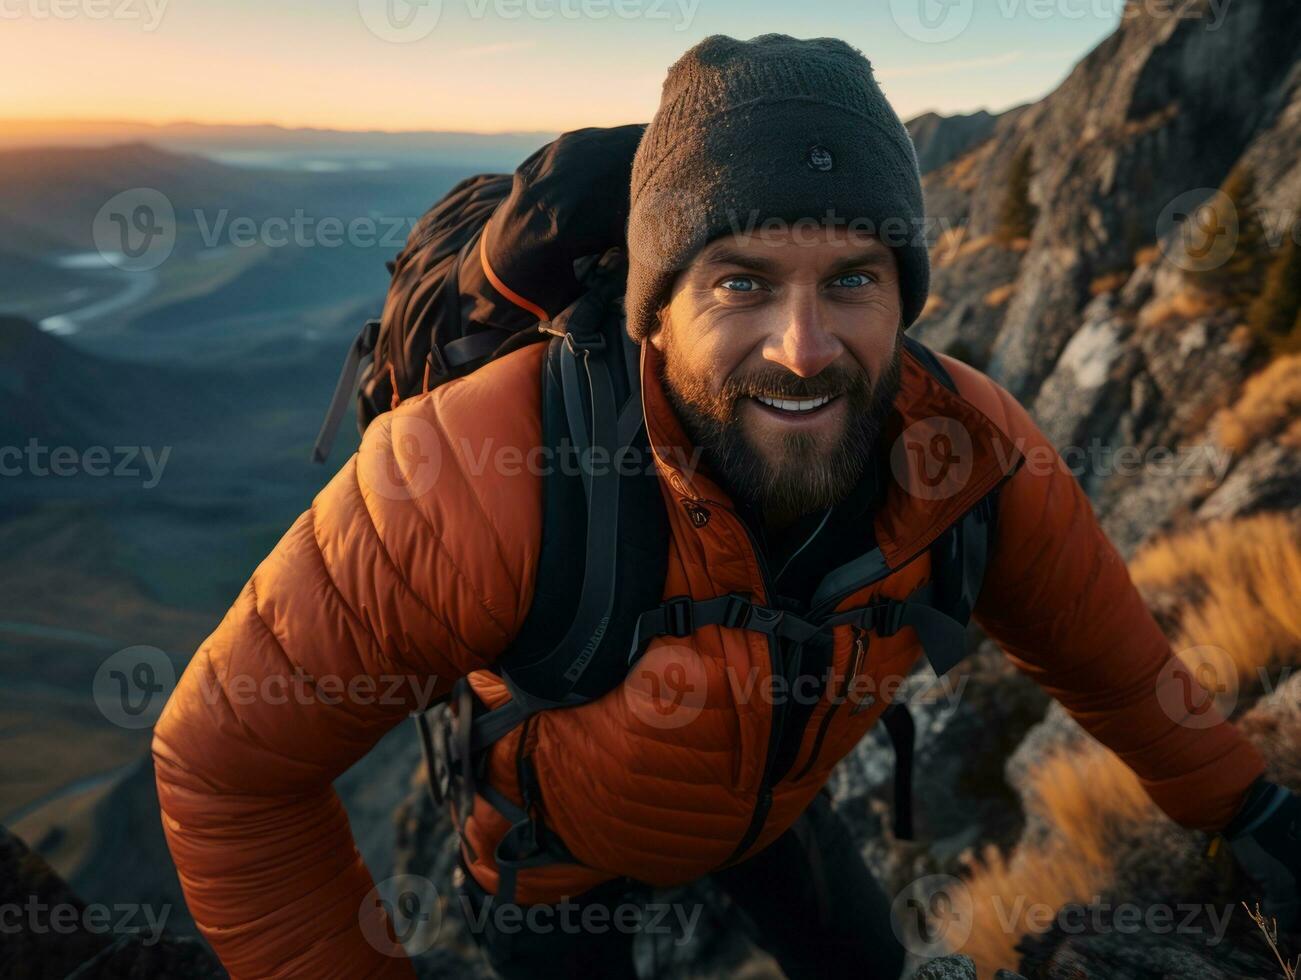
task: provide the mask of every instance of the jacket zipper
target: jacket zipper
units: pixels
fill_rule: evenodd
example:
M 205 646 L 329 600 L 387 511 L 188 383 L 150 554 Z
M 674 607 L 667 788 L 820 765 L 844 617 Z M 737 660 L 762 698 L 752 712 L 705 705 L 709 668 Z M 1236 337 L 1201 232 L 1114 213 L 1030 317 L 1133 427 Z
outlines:
M 763 770 L 755 803 L 747 829 L 729 857 L 724 862 L 724 867 L 736 860 L 750 848 L 762 830 L 772 803 L 772 774 L 788 707 L 787 699 L 773 705 Z M 746 522 L 734 509 L 716 501 L 705 502 L 727 512 L 744 531 L 756 558 L 766 602 L 772 603 L 773 595 L 766 558 L 753 532 Z M 782 661 L 780 642 L 775 636 L 767 636 L 771 677 L 785 671 L 785 665 Z
M 774 704 L 765 759 L 765 763 L 755 804 L 747 830 L 729 857 L 721 865 L 726 866 L 737 860 L 750 848 L 761 832 L 772 803 L 772 772 L 786 714 L 787 700 L 782 700 L 780 707 Z M 774 593 L 769 581 L 765 555 L 748 524 L 733 508 L 719 501 L 699 499 L 699 503 L 713 506 L 728 513 L 742 527 L 756 557 L 766 601 L 771 602 Z M 768 636 L 771 675 L 785 670 L 777 638 Z M 807 771 L 820 748 L 829 719 L 836 706 L 834 704 L 823 720 L 810 760 L 800 771 L 801 777 Z M 834 608 L 845 596 L 830 598 L 808 614 L 811 619 L 826 608 Z M 1023 460 L 1008 474 L 997 481 L 985 494 L 991 493 L 1013 476 Z M 866 648 L 860 636 L 856 645 L 855 668 L 859 665 Z M 900 569 L 928 551 L 929 545 L 900 564 Z M 895 573 L 898 568 L 890 568 L 882 577 Z
M 824 715 L 821 721 L 807 760 L 797 773 L 791 777 L 792 781 L 799 781 L 811 770 L 819 755 L 828 729 L 835 714 L 848 695 L 849 686 L 858 675 L 861 669 L 868 643 L 867 634 L 862 627 L 853 626 L 853 656 L 850 667 L 843 679 L 837 699 Z

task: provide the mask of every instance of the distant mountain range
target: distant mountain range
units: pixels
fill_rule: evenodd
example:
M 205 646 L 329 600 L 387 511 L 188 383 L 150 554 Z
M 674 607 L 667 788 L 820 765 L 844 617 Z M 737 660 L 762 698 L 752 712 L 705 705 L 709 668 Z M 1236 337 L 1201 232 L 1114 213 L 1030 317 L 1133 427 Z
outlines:
M 259 125 L 215 125 L 183 122 L 160 125 L 130 121 L 0 120 L 0 150 L 52 146 L 100 146 L 130 142 L 147 142 L 168 151 L 201 154 L 227 163 L 266 166 L 329 168 L 435 164 L 494 170 L 513 170 L 527 155 L 559 134 L 547 131 L 484 133 L 448 131 L 351 131 Z
M 164 150 L 202 155 L 228 164 L 323 170 L 338 169 L 381 169 L 391 166 L 436 164 L 491 170 L 510 170 L 541 145 L 560 135 L 551 131 L 484 133 L 448 131 L 353 131 L 261 125 L 216 125 L 184 122 L 164 124 L 119 121 L 37 120 L 0 120 L 0 151 L 41 147 L 94 147 L 125 143 L 147 143 Z M 930 111 L 905 123 L 916 145 L 923 173 L 944 165 L 991 132 L 997 116 L 983 111 L 967 115 L 943 116 Z

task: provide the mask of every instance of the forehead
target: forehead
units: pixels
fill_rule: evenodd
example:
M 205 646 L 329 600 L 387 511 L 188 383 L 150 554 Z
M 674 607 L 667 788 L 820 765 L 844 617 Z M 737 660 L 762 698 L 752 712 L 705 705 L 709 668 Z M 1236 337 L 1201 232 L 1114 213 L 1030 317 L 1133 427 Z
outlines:
M 741 265 L 757 268 L 801 268 L 838 265 L 842 263 L 889 259 L 892 251 L 875 235 L 862 229 L 811 222 L 807 224 L 774 222 L 771 226 L 732 232 L 711 241 L 694 256 L 689 269 L 706 270 L 722 265 Z

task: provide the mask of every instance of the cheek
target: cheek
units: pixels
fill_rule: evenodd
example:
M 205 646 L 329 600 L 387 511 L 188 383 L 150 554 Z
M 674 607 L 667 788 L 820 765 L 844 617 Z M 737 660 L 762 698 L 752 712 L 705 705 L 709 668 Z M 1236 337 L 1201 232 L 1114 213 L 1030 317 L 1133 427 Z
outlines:
M 899 331 L 882 328 L 870 331 L 856 331 L 844 336 L 845 346 L 856 361 L 866 369 L 873 379 L 877 378 L 888 365 L 899 342 Z
M 727 331 L 710 329 L 696 332 L 675 331 L 673 336 L 674 356 L 678 370 L 696 379 L 710 390 L 715 392 L 719 391 L 726 380 L 735 373 L 745 355 L 745 347 L 734 334 Z

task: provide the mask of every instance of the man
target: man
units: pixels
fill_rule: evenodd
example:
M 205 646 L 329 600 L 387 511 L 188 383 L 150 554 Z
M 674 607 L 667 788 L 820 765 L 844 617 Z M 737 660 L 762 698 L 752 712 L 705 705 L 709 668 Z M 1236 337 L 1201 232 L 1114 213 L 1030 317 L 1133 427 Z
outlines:
M 836 610 L 907 596 L 931 579 L 931 541 L 984 499 L 996 501 L 996 533 L 975 615 L 1008 654 L 1134 770 L 1159 807 L 1184 826 L 1230 833 L 1275 876 L 1270 889 L 1281 903 L 1296 891 L 1298 798 L 1262 780 L 1263 758 L 1226 720 L 1192 726 L 1159 693 L 1176 661 L 1075 481 L 1021 407 L 984 375 L 947 357 L 930 366 L 901 333 L 921 312 L 929 283 L 920 182 L 910 139 L 857 51 L 840 41 L 767 35 L 746 42 L 714 35 L 675 63 L 633 165 L 628 232 L 627 330 L 641 345 L 642 405 L 669 524 L 665 596 L 754 595 L 773 608 L 806 613 L 831 574 L 876 547 L 885 561 L 877 578 L 836 598 Z M 165 830 L 195 919 L 234 976 L 411 976 L 409 965 L 380 941 L 386 920 L 330 782 L 397 723 L 468 674 L 477 697 L 495 708 L 510 696 L 490 670 L 529 612 L 541 535 L 541 475 L 517 464 L 539 445 L 540 347 L 533 345 L 402 405 L 369 427 L 362 446 L 259 567 L 219 627 L 196 654 L 158 726 L 154 747 Z M 462 894 L 472 914 L 503 897 L 528 909 L 616 904 L 632 882 L 669 887 L 713 875 L 789 976 L 898 977 L 903 958 L 881 893 L 822 790 L 831 771 L 889 706 L 891 687 L 923 654 L 916 629 L 871 632 L 845 623 L 811 644 L 801 677 L 828 666 L 834 679 L 803 700 L 754 693 L 791 665 L 756 631 L 716 624 L 657 639 L 621 688 L 582 707 L 544 711 L 494 745 L 483 777 L 504 803 L 477 796 L 463 819 Z M 503 976 L 632 975 L 629 934 L 608 930 L 485 936 L 487 955 Z M 511 822 L 502 809 L 531 810 L 573 860 L 503 869 L 498 859 Z M 293 677 L 307 677 L 307 696 L 267 697 Z M 672 674 L 677 697 L 657 697 Z

